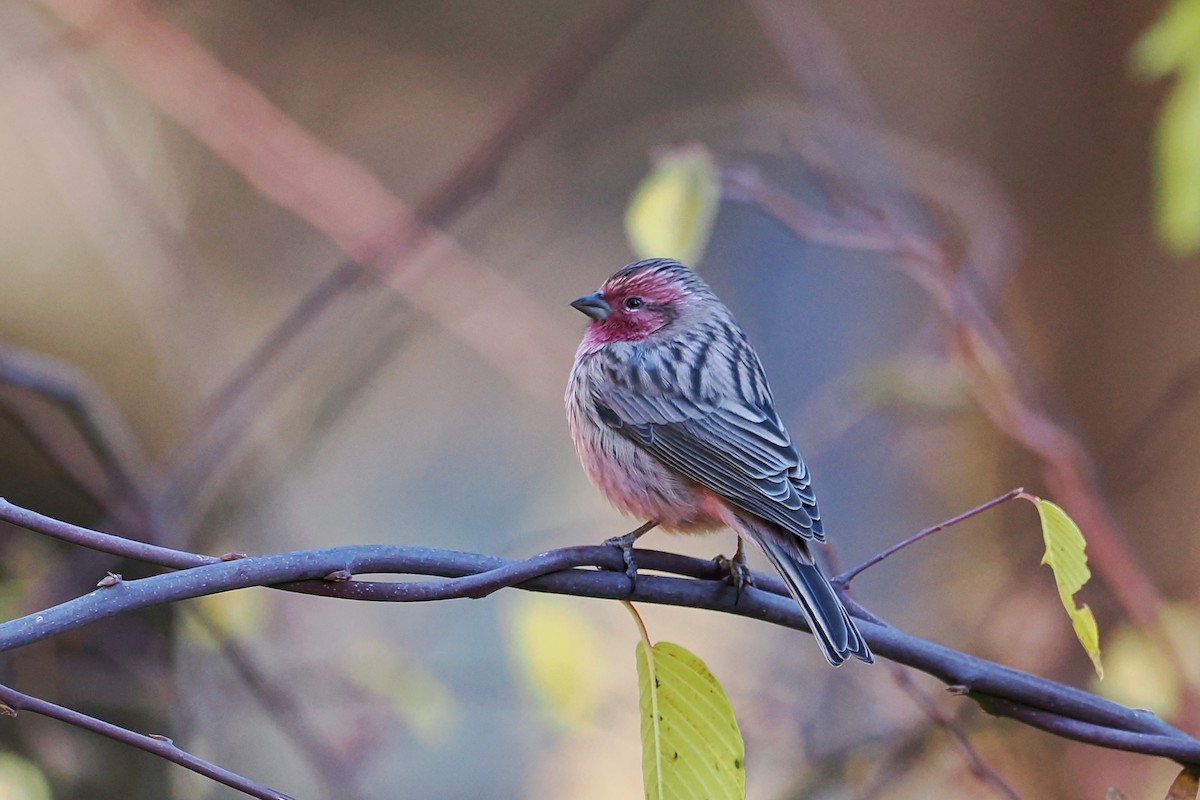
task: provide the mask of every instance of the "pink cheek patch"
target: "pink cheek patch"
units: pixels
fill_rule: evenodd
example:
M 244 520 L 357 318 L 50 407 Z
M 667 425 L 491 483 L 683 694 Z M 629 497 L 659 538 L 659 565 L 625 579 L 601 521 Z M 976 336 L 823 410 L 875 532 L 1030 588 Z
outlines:
M 616 342 L 637 341 L 648 336 L 661 327 L 661 320 L 656 315 L 648 314 L 633 315 L 618 313 L 601 322 L 594 322 L 589 326 L 585 339 L 590 346 L 600 347 Z

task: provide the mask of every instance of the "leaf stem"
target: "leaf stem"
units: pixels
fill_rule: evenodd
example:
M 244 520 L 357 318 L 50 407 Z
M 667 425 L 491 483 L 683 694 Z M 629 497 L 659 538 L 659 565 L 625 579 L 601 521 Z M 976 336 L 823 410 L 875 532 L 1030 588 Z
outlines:
M 648 688 L 651 707 L 651 721 L 653 732 L 654 768 L 657 792 L 654 796 L 660 799 L 664 797 L 664 786 L 660 715 L 658 699 L 658 680 L 656 672 L 654 650 L 649 638 L 647 629 L 639 613 L 630 601 L 620 601 L 633 617 L 639 630 L 647 666 Z M 643 739 L 643 751 L 646 747 L 646 743 Z M 643 766 L 643 776 L 645 780 L 645 766 Z
M 629 612 L 633 617 L 636 624 L 639 630 L 640 637 L 648 649 L 653 646 L 649 638 L 647 629 L 639 613 L 631 602 L 622 600 L 621 603 Z

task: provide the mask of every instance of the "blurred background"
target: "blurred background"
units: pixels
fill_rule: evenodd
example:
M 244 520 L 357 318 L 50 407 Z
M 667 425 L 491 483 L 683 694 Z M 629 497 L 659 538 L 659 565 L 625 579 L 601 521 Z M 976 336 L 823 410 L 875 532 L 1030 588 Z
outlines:
M 357 543 L 428 545 L 514 557 L 618 535 L 631 528 L 585 481 L 568 438 L 560 396 L 585 319 L 567 305 L 634 257 L 623 224 L 629 198 L 664 153 L 685 144 L 711 154 L 727 190 L 695 266 L 737 315 L 763 358 L 782 415 L 809 463 L 838 562 L 845 568 L 920 529 L 1018 486 L 1065 504 L 1091 539 L 1097 576 L 1080 596 L 1097 614 L 1108 675 L 1098 684 L 1057 597 L 1032 506 L 1012 502 L 906 550 L 855 581 L 857 599 L 910 633 L 1156 710 L 1198 733 L 1196 625 L 1200 278 L 1196 257 L 1173 253 L 1155 236 L 1153 126 L 1170 85 L 1136 78 L 1129 51 L 1162 9 L 1158 3 L 918 2 L 426 2 L 10 0 L 0 5 L 0 495 L 50 516 L 190 551 L 265 553 Z M 639 797 L 641 790 L 633 625 L 616 603 L 503 592 L 485 600 L 408 605 L 349 603 L 257 589 L 120 617 L 6 654 L 0 673 L 12 687 L 150 733 L 297 797 Z M 654 640 L 678 641 L 702 657 L 727 689 L 746 740 L 750 798 L 1008 797 L 975 775 L 952 736 L 880 667 L 828 668 L 808 636 L 723 615 L 650 606 L 641 610 Z M 241 795 L 153 758 L 52 721 L 26 715 L 0 725 L 0 797 L 228 798 Z M 986 715 L 919 675 L 916 681 L 1018 797 L 1161 797 L 1176 770 L 1170 763 L 1073 744 Z M 134 579 L 157 571 L 3 527 L 0 604 L 7 619 L 86 593 L 108 569 Z M 818 210 L 836 231 L 880 231 L 935 245 L 955 274 L 935 278 L 978 301 L 981 315 L 949 324 L 934 290 L 893 251 L 798 234 L 738 176 Z M 733 551 L 733 536 L 674 538 L 654 533 L 644 545 L 706 557 Z M 959 327 L 975 321 L 1007 348 L 980 378 Z M 1037 441 L 1005 412 L 1012 392 L 1066 436 Z

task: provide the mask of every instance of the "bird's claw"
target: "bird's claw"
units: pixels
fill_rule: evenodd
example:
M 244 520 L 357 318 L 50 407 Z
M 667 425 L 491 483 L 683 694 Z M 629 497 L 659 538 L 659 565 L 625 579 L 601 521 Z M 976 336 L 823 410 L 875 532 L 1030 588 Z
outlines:
M 620 548 L 625 566 L 625 574 L 630 578 L 631 588 L 636 587 L 637 567 L 633 546 L 637 538 L 634 534 L 630 533 L 622 536 L 612 537 L 604 541 L 602 545 Z
M 634 545 L 637 539 L 657 525 L 656 521 L 651 520 L 634 530 L 624 535 L 610 538 L 603 542 L 604 546 L 616 547 L 620 549 L 625 567 L 625 573 L 630 581 L 631 592 L 636 589 L 637 575 L 637 566 L 634 554 Z
M 713 560 L 718 567 L 728 573 L 723 579 L 730 584 L 735 588 L 735 601 L 739 600 L 745 587 L 754 586 L 752 573 L 747 563 L 742 541 L 739 539 L 737 550 L 732 558 L 721 555 L 716 556 Z

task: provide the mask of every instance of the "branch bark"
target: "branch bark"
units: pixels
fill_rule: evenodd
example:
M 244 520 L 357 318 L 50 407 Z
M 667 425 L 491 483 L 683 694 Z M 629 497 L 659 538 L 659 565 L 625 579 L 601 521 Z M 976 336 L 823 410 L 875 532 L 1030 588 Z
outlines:
M 722 579 L 725 573 L 714 562 L 650 550 L 637 550 L 641 568 L 670 575 L 641 575 L 631 586 L 620 550 L 607 546 L 578 546 L 549 551 L 523 560 L 427 547 L 363 545 L 222 560 L 213 557 L 193 556 L 209 563 L 172 573 L 115 583 L 53 607 L 0 624 L 0 651 L 12 650 L 102 619 L 137 609 L 232 590 L 260 586 L 349 599 L 394 602 L 415 602 L 482 597 L 505 588 L 687 607 L 733 614 L 807 632 L 806 620 L 777 577 L 755 573 L 755 586 L 738 593 Z M 948 685 L 953 693 L 970 697 L 991 713 L 1006 716 L 1055 734 L 1105 747 L 1170 758 L 1185 766 L 1200 766 L 1200 741 L 1144 710 L 1131 709 L 1088 692 L 949 648 L 902 631 L 852 603 L 847 603 L 875 654 L 928 673 Z M 5 502 L 0 504 L 0 518 L 52 535 L 63 532 L 49 523 L 58 522 Z M 122 538 L 68 525 L 73 540 L 88 547 L 90 541 L 104 545 L 105 552 L 114 552 Z M 399 581 L 354 581 L 341 578 L 366 573 L 438 576 L 443 580 Z M 142 543 L 130 542 L 127 554 L 144 553 Z

